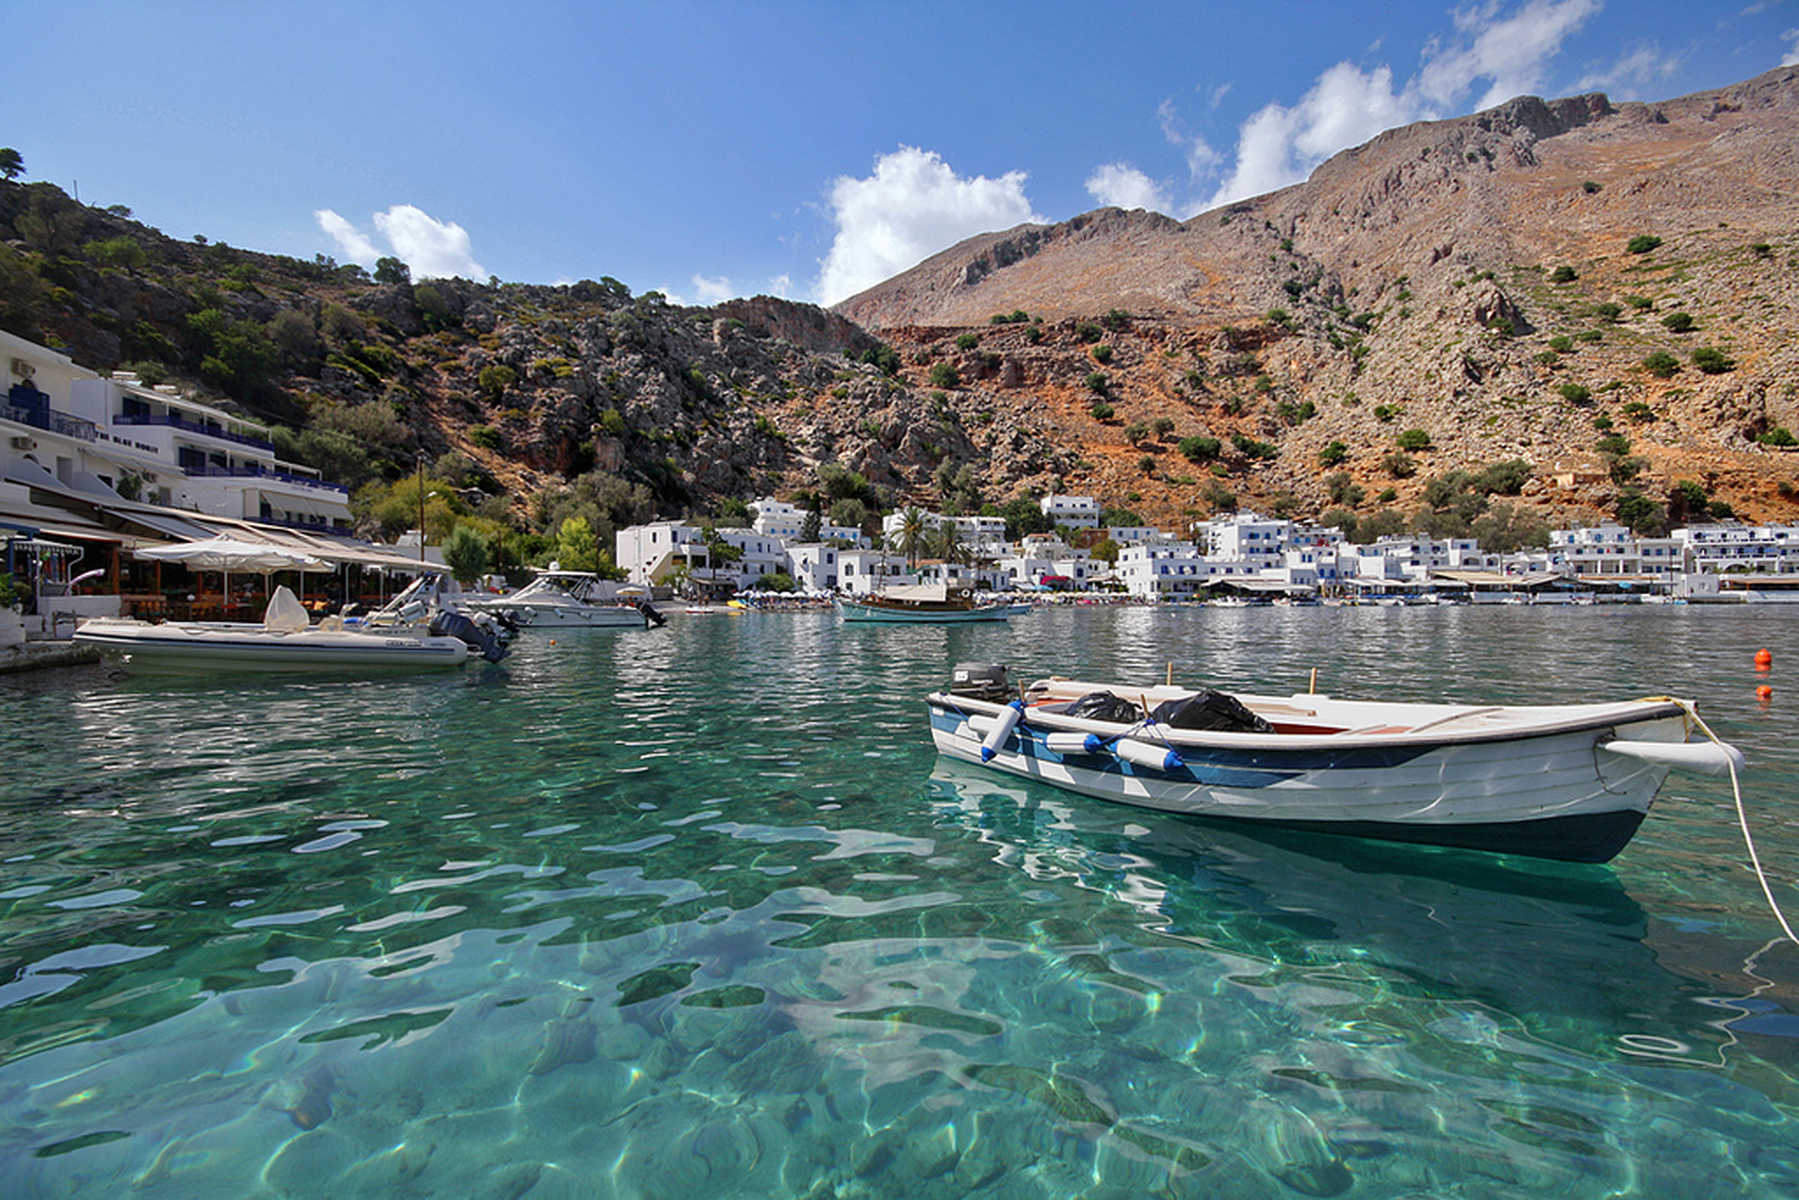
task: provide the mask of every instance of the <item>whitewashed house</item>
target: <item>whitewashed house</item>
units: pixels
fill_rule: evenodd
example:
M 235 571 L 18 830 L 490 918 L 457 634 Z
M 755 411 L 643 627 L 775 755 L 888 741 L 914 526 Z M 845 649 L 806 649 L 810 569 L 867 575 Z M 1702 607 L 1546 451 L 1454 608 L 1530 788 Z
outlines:
M 1690 526 L 1673 531 L 1673 538 L 1681 549 L 1685 571 L 1717 574 L 1732 571 L 1780 574 L 1799 572 L 1799 526 L 1779 524 L 1754 526 L 1731 522 Z
M 1089 496 L 1077 496 L 1052 493 L 1040 499 L 1039 504 L 1040 512 L 1058 526 L 1065 526 L 1072 529 L 1087 529 L 1098 528 L 1102 509 L 1096 498 Z
M 70 493 L 100 504 L 123 500 L 228 518 L 323 532 L 348 532 L 351 523 L 348 488 L 324 480 L 315 468 L 278 460 L 267 426 L 186 398 L 172 385 L 149 387 L 125 371 L 106 377 L 76 365 L 62 353 L 0 331 L 0 361 L 5 367 L 5 404 L 0 406 L 0 469 L 11 482 L 53 493 Z
M 753 500 L 747 505 L 753 517 L 752 529 L 764 535 L 782 538 L 791 543 L 801 539 L 809 510 L 769 497 Z M 853 546 L 868 546 L 869 540 L 858 527 L 836 524 L 821 516 L 818 538 L 822 541 L 840 541 Z
M 839 574 L 837 587 L 840 591 L 853 595 L 867 595 L 889 587 L 908 586 L 918 581 L 918 576 L 909 570 L 905 556 L 888 551 L 872 550 L 843 550 L 838 553 Z

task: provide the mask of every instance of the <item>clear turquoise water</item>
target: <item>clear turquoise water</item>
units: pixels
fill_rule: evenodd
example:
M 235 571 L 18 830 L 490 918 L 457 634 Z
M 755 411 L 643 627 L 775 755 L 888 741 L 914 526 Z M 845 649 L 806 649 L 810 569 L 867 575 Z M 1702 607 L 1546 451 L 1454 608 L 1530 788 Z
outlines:
M 1171 658 L 1181 680 L 1298 691 L 1315 664 L 1327 692 L 1500 701 L 1685 693 L 1752 757 L 1746 800 L 1779 896 L 1797 914 L 1798 614 L 1777 610 L 1079 610 L 981 628 L 843 627 L 827 616 L 678 617 L 660 631 L 526 637 L 509 663 L 445 676 L 273 683 L 128 679 L 97 669 L 0 681 L 8 766 L 0 781 L 0 1189 L 6 1196 L 994 1196 L 1789 1196 L 1799 1188 L 1799 949 L 1781 944 L 1745 862 L 1726 782 L 1674 776 L 1633 844 L 1609 867 L 1569 866 L 1311 836 L 1249 835 L 1010 783 L 936 760 L 919 700 L 960 659 L 1010 661 L 1016 671 L 1154 680 Z M 1758 706 L 1751 655 L 1773 648 L 1775 702 Z

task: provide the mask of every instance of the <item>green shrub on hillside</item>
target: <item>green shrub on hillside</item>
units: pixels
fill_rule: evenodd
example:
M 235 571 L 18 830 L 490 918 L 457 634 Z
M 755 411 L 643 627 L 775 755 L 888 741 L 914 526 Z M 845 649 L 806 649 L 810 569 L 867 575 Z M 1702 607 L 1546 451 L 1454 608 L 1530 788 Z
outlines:
M 1233 433 L 1230 440 L 1239 453 L 1253 460 L 1271 459 L 1279 455 L 1279 446 L 1253 439 L 1242 433 Z
M 517 372 L 512 368 L 504 364 L 492 364 L 481 369 L 477 375 L 477 383 L 484 392 L 496 399 L 517 380 Z
M 1626 249 L 1630 254 L 1643 254 L 1653 250 L 1663 243 L 1659 237 L 1651 235 L 1639 235 L 1629 240 Z
M 1381 466 L 1392 478 L 1399 479 L 1408 478 L 1414 475 L 1417 469 L 1416 459 L 1401 451 L 1392 451 L 1382 457 Z
M 1691 359 L 1694 365 L 1704 374 L 1719 374 L 1731 371 L 1737 364 L 1716 347 L 1706 346 L 1692 352 Z
M 1205 436 L 1193 436 L 1179 440 L 1176 447 L 1182 455 L 1191 461 L 1198 462 L 1208 461 L 1216 458 L 1221 449 L 1221 442 L 1216 438 Z

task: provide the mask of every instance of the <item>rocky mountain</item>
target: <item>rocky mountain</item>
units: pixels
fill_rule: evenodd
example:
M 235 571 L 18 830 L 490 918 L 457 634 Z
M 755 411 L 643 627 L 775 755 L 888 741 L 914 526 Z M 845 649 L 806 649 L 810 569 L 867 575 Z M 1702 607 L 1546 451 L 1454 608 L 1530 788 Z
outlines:
M 1164 443 L 1132 444 L 1124 430 L 1172 415 L 1178 436 L 1243 437 L 1279 446 L 1268 459 L 1201 461 L 1250 495 L 1292 493 L 1304 509 L 1328 503 L 1321 453 L 1341 441 L 1355 485 L 1412 499 L 1430 474 L 1522 456 L 1538 469 L 1528 497 L 1554 513 L 1613 509 L 1626 482 L 1655 497 L 1676 479 L 1692 479 L 1748 516 L 1791 514 L 1796 466 L 1774 444 L 1799 425 L 1799 69 L 1785 67 L 1731 87 L 1656 104 L 1614 103 L 1597 94 L 1547 102 L 1527 96 L 1473 116 L 1395 129 L 1323 163 L 1305 183 L 1179 222 L 1152 213 L 1103 210 L 1052 226 L 1026 226 L 970 239 L 835 308 L 901 347 L 937 346 L 975 331 L 1049 408 L 1091 465 L 1078 485 L 1157 496 L 1145 506 L 1193 506 L 1158 481 L 1183 472 Z M 1069 355 L 1066 337 L 1018 348 L 1035 369 L 1018 370 L 988 323 L 1021 309 L 1057 330 L 1110 311 L 1128 315 L 1128 327 L 1104 333 L 1110 361 Z M 1411 453 L 1414 475 L 1382 466 L 1405 430 L 1424 430 L 1432 448 Z M 1096 369 L 1107 376 L 1103 398 L 1083 388 Z M 1044 361 L 1046 345 L 1062 350 L 1060 371 Z M 1111 416 L 1085 422 L 1097 398 Z
M 354 483 L 402 482 L 423 451 L 491 518 L 543 529 L 573 496 L 610 497 L 598 519 L 720 510 L 727 499 L 816 487 L 833 466 L 863 475 L 868 499 L 997 503 L 1050 488 L 1092 493 L 1155 522 L 1178 522 L 1239 503 L 1387 529 L 1406 524 L 1517 537 L 1530 522 L 1621 514 L 1644 528 L 1704 510 L 1773 519 L 1799 516 L 1799 461 L 1785 453 L 1799 414 L 1799 70 L 1788 67 L 1719 91 L 1653 104 L 1522 98 L 1475 116 L 1398 128 L 1324 163 L 1305 183 L 1184 221 L 1116 209 L 975 237 L 828 311 L 767 297 L 685 309 L 607 278 L 563 287 L 409 279 L 402 263 L 383 261 L 377 272 L 170 238 L 119 211 L 80 206 L 49 183 L 0 182 L 0 328 L 67 345 L 79 363 L 171 379 L 278 426 L 282 451 Z

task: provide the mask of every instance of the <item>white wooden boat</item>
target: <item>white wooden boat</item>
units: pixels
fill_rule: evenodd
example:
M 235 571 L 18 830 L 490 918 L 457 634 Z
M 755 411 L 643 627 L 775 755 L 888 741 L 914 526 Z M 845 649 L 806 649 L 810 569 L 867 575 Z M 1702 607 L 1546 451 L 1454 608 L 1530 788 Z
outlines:
M 941 754 L 1087 795 L 1167 812 L 1577 861 L 1607 862 L 1629 841 L 1670 769 L 1719 773 L 1743 766 L 1742 753 L 1719 742 L 1686 742 L 1694 720 L 1688 703 L 1665 698 L 1563 706 L 1508 706 L 1347 701 L 1320 694 L 1235 697 L 1269 726 L 1270 732 L 1197 731 L 1144 720 L 1100 722 L 1065 712 L 1080 697 L 1106 690 L 1145 711 L 1196 693 L 1173 686 L 1138 687 L 1051 678 L 1031 685 L 1020 699 L 982 698 L 963 686 L 928 697 L 933 740 Z
M 469 657 L 470 643 L 461 637 L 431 632 L 432 626 L 394 620 L 379 626 L 347 626 L 337 617 L 313 626 L 290 590 L 278 587 L 262 622 L 150 622 L 106 617 L 85 622 L 75 631 L 74 640 L 120 658 L 129 670 L 146 673 L 339 671 L 348 670 L 413 670 L 461 666 Z
M 566 571 L 553 568 L 542 572 L 517 592 L 502 596 L 469 597 L 464 603 L 473 610 L 504 614 L 522 628 L 646 628 L 650 623 L 661 624 L 663 619 L 650 606 L 613 599 L 605 594 L 608 584 L 592 572 Z
M 836 602 L 841 618 L 847 622 L 907 623 L 957 623 L 1007 620 L 1012 614 L 1012 605 L 1007 602 L 979 604 L 967 593 L 950 593 L 946 586 L 926 584 L 892 589 L 856 600 L 838 598 Z

